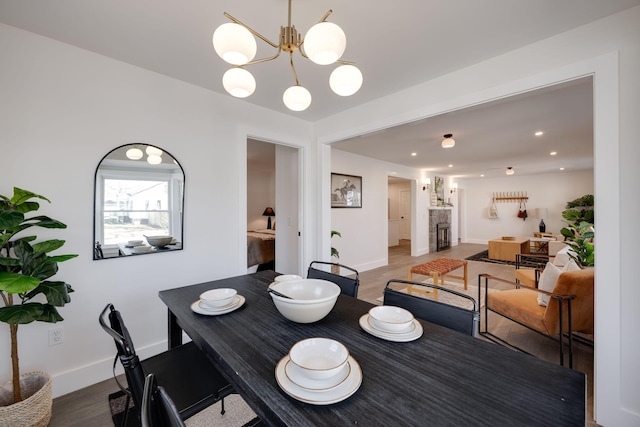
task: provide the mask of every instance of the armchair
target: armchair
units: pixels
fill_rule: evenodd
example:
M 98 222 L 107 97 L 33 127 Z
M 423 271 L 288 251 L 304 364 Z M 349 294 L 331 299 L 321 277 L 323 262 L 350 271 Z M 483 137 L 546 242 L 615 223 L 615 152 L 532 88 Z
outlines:
M 594 333 L 594 268 L 574 271 L 568 271 L 560 274 L 552 291 L 548 292 L 520 283 L 514 283 L 486 274 L 479 275 L 478 282 L 479 299 L 482 291 L 482 279 L 484 279 L 485 304 L 484 317 L 484 329 L 480 334 L 493 341 L 523 351 L 489 332 L 488 315 L 489 310 L 556 341 L 559 345 L 560 364 L 564 366 L 564 356 L 565 334 L 568 338 L 569 360 L 569 367 L 573 369 L 573 333 L 578 332 L 590 334 Z M 488 287 L 489 279 L 512 285 L 514 289 L 488 293 Z M 550 299 L 546 307 L 539 305 L 537 297 L 540 292 L 549 295 Z

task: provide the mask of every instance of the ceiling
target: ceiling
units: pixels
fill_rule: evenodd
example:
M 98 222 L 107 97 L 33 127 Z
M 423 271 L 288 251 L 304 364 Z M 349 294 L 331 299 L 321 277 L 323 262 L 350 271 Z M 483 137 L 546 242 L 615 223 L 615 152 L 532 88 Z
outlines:
M 504 176 L 507 167 L 512 167 L 518 175 L 525 175 L 554 172 L 561 170 L 571 171 L 593 169 L 593 101 L 592 78 L 589 77 L 530 92 L 421 120 L 335 143 L 331 147 L 377 159 L 441 174 L 464 178 Z M 452 134 L 456 145 L 451 148 L 442 148 L 441 144 L 444 134 Z M 539 136 L 534 135 L 540 131 L 544 133 Z
M 329 10 L 334 10 L 327 20 L 341 26 L 347 37 L 347 48 L 342 59 L 355 62 L 365 77 L 359 92 L 350 97 L 338 97 L 328 88 L 328 77 L 334 66 L 320 66 L 298 56 L 294 56 L 300 84 L 310 89 L 313 99 L 311 106 L 304 112 L 291 112 L 282 104 L 282 92 L 294 83 L 287 56 L 249 67 L 257 82 L 257 89 L 251 97 L 233 101 L 251 103 L 313 122 L 398 91 L 640 4 L 640 0 L 490 0 L 404 0 L 400 2 L 372 0 L 292 0 L 292 23 L 302 35 Z M 0 0 L 0 22 L 36 33 L 208 89 L 225 94 L 220 79 L 229 66 L 213 51 L 211 37 L 216 27 L 228 21 L 222 14 L 227 12 L 272 40 L 277 39 L 280 25 L 287 25 L 287 0 L 55 0 Z M 443 173 L 442 164 L 454 164 L 452 174 L 477 174 L 482 167 L 502 168 L 511 165 L 523 172 L 527 162 L 509 156 L 525 143 L 529 129 L 522 123 L 516 128 L 515 119 L 527 120 L 527 125 L 537 124 L 524 112 L 511 122 L 501 115 L 485 113 L 485 122 L 473 123 L 474 116 L 451 112 L 422 129 L 417 125 L 376 135 L 391 152 L 385 154 L 372 139 L 364 152 L 402 164 L 409 164 Z M 580 135 L 587 137 L 585 127 L 560 134 L 550 131 L 563 123 L 538 111 L 541 123 L 547 127 L 546 142 L 557 142 Z M 453 133 L 458 143 L 450 153 L 439 158 L 434 148 L 443 133 Z M 257 59 L 272 56 L 275 52 L 259 39 Z M 584 105 L 575 104 L 562 114 L 576 110 L 576 123 L 583 120 Z M 556 167 L 555 160 L 536 156 L 535 163 Z M 411 150 L 419 154 L 407 162 L 398 158 Z M 359 150 L 353 140 L 340 147 L 349 150 Z M 489 153 L 492 161 L 479 162 L 478 155 Z M 489 150 L 487 144 L 492 140 L 504 147 Z M 580 98 L 577 88 L 566 88 L 574 98 Z M 589 160 L 583 157 L 578 165 L 585 168 Z M 554 105 L 549 99 L 538 104 Z M 482 108 L 476 108 L 474 113 L 482 114 Z M 424 145 L 430 148 L 427 156 Z

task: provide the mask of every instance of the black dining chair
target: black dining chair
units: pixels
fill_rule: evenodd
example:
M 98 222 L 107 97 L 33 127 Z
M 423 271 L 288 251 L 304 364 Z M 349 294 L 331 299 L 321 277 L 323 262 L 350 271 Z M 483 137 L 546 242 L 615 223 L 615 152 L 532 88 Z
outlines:
M 173 401 L 162 386 L 158 386 L 154 373 L 149 373 L 145 380 L 142 402 L 141 413 L 141 423 L 142 427 L 186 427 Z
M 186 419 L 220 400 L 224 415 L 224 397 L 235 392 L 232 386 L 213 365 L 205 354 L 192 341 L 141 361 L 136 354 L 133 342 L 120 313 L 109 303 L 99 315 L 99 324 L 115 341 L 117 352 L 113 365 L 114 377 L 121 390 L 127 395 L 122 425 L 141 425 L 141 411 L 146 373 L 154 373 L 157 377 L 157 381 L 173 398 L 181 418 Z M 116 377 L 115 368 L 118 358 L 124 368 L 128 389 L 122 386 Z M 133 399 L 135 413 L 130 417 L 129 401 Z M 108 317 L 109 325 L 105 322 Z
M 428 283 L 414 282 L 402 280 L 389 280 L 386 285 L 384 291 L 383 304 L 401 307 L 407 309 L 417 318 L 464 333 L 471 336 L 477 337 L 479 329 L 479 313 L 478 306 L 474 298 L 468 295 L 440 286 L 435 285 Z M 443 302 L 430 299 L 406 293 L 391 287 L 392 284 L 409 285 L 418 285 L 436 289 L 440 292 L 451 294 L 468 301 L 471 308 L 465 308 Z
M 348 295 L 357 298 L 359 283 L 359 275 L 358 271 L 350 267 L 335 263 L 320 261 L 314 261 L 310 263 L 307 273 L 307 278 L 312 279 L 321 279 L 330 281 L 340 286 L 342 294 Z M 354 277 L 341 275 L 325 271 L 315 267 L 321 265 L 335 266 L 350 271 L 355 275 Z

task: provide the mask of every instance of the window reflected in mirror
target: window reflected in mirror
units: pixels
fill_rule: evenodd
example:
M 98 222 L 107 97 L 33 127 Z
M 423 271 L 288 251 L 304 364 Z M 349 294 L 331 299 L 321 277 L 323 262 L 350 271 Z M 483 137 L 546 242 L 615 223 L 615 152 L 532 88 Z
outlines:
M 183 247 L 183 226 L 184 172 L 177 160 L 170 154 L 158 147 L 146 144 L 129 144 L 114 149 L 105 156 L 97 167 L 95 177 L 94 226 L 94 259 L 114 258 L 179 250 Z

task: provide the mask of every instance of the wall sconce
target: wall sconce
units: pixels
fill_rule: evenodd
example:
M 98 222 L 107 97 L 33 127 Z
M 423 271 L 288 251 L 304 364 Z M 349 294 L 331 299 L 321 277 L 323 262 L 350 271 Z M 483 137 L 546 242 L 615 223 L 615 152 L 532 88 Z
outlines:
M 430 188 L 431 181 L 430 178 L 424 178 L 423 181 L 423 191 L 425 191 Z
M 275 213 L 272 207 L 267 207 L 263 213 L 262 215 L 268 217 L 267 229 L 271 229 L 272 226 L 271 217 L 275 216 Z
M 457 183 L 453 183 L 450 192 L 451 193 L 457 192 L 456 191 L 458 187 L 458 184 Z

